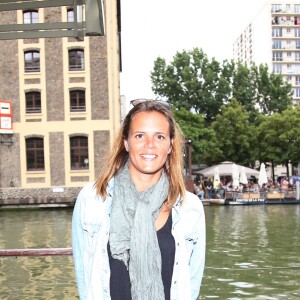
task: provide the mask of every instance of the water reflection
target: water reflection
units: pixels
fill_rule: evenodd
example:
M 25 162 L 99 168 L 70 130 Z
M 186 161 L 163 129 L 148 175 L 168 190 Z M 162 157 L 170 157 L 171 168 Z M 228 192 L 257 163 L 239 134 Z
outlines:
M 78 299 L 72 260 L 71 256 L 43 256 L 41 257 L 14 257 L 0 258 L 0 298 L 10 300 L 31 299 Z M 4 249 L 13 248 L 58 248 L 71 247 L 71 219 L 72 209 L 46 210 L 32 209 L 34 210 L 14 210 L 0 211 L 0 248 Z
M 300 258 L 299 254 L 300 238 L 300 205 L 294 205 L 260 205 L 258 206 L 228 206 L 206 207 L 207 231 L 207 259 L 200 299 L 300 299 L 300 287 L 299 283 L 300 273 Z
M 207 226 L 207 254 L 206 265 L 200 299 L 300 299 L 300 205 L 259 205 L 257 206 L 211 206 L 205 207 Z M 78 299 L 72 260 L 72 256 L 54 256 L 52 257 L 18 257 L 0 258 L 0 298 L 9 300 L 30 299 L 44 299 L 67 300 Z M 33 210 L 0 210 L 0 248 L 43 248 L 50 247 L 57 248 L 71 247 L 71 223 L 72 209 L 35 209 Z

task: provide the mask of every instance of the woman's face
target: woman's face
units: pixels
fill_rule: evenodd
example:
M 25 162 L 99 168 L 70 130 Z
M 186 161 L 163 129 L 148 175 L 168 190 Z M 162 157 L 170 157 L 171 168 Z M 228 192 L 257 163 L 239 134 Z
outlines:
M 147 178 L 151 179 L 152 183 L 153 183 L 159 180 L 163 167 L 172 148 L 172 142 L 170 138 L 169 123 L 164 115 L 155 111 L 149 112 L 139 112 L 132 118 L 128 138 L 129 139 L 124 141 L 125 147 L 129 154 L 129 169 L 133 181 L 137 178 L 142 179 Z

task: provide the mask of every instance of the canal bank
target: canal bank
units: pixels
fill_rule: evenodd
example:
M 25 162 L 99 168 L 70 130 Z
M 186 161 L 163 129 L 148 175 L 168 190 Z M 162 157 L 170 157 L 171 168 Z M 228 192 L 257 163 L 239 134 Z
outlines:
M 10 188 L 0 188 L 0 209 L 14 207 L 70 207 L 74 206 L 76 199 L 81 187 L 56 187 L 29 189 L 12 187 Z

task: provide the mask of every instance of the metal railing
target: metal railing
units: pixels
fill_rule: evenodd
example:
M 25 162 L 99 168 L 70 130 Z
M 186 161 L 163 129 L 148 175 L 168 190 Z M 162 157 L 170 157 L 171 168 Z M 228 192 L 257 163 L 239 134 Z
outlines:
M 0 249 L 0 257 L 9 257 L 14 256 L 12 257 L 27 256 L 46 256 L 67 255 L 72 255 L 72 248 L 37 248 L 35 249 Z

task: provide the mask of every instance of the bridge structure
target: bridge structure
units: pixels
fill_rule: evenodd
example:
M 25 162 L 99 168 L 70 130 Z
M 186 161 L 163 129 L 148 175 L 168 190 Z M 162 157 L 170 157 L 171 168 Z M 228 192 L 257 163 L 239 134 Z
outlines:
M 74 14 L 74 22 L 55 22 L 28 24 L 4 24 L 0 25 L 0 40 L 29 39 L 40 38 L 63 37 L 74 37 L 82 41 L 84 36 L 101 36 L 105 35 L 105 18 L 103 0 L 2 0 L 0 3 L 0 13 L 5 11 L 28 10 L 32 10 L 40 8 L 54 7 L 67 6 L 73 8 Z

